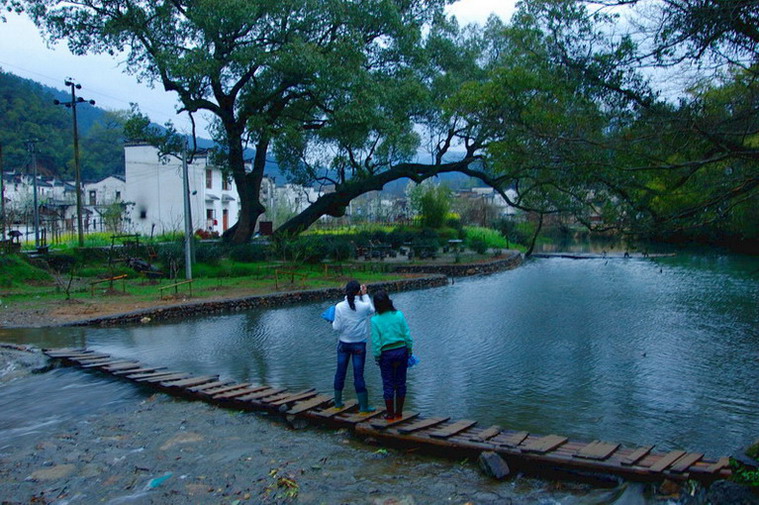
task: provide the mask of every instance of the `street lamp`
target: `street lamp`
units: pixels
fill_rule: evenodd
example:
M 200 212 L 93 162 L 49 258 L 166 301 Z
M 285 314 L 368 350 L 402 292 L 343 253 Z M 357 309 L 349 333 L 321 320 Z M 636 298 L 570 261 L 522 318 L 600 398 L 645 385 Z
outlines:
M 76 97 L 76 90 L 81 89 L 81 85 L 75 83 L 70 78 L 65 81 L 65 85 L 71 88 L 71 102 L 60 102 L 58 99 L 54 100 L 54 105 L 63 105 L 68 108 L 72 108 L 73 126 L 74 158 L 75 166 L 75 177 L 77 213 L 78 237 L 79 246 L 84 247 L 84 240 L 82 220 L 81 181 L 79 155 L 78 130 L 77 123 L 76 105 L 80 103 L 88 103 L 95 106 L 95 100 L 86 100 L 81 97 Z

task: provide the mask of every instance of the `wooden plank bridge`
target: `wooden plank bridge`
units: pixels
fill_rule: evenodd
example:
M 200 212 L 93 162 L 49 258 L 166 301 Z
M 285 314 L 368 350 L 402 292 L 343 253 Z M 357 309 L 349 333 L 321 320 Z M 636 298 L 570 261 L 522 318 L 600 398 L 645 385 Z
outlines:
M 426 417 L 414 412 L 405 413 L 403 418 L 387 421 L 382 418 L 382 409 L 366 414 L 358 413 L 356 401 L 347 401 L 342 408 L 335 408 L 332 397 L 310 389 L 292 392 L 285 388 L 224 380 L 215 375 L 196 376 L 189 373 L 144 365 L 137 361 L 120 359 L 86 349 L 47 349 L 43 352 L 51 359 L 60 360 L 64 364 L 105 373 L 176 396 L 203 401 L 223 407 L 250 411 L 263 410 L 306 419 L 317 424 L 338 428 L 349 428 L 361 435 L 371 437 L 389 446 L 427 452 L 458 459 L 477 456 L 486 451 L 496 452 L 504 459 L 512 470 L 540 476 L 555 476 L 581 479 L 596 476 L 614 476 L 634 481 L 696 480 L 706 484 L 730 477 L 729 457 L 710 459 L 703 454 L 678 450 L 657 453 L 652 446 L 630 448 L 604 441 L 572 441 L 563 436 L 536 434 L 494 426 L 480 427 L 475 420 L 453 420 L 448 417 Z

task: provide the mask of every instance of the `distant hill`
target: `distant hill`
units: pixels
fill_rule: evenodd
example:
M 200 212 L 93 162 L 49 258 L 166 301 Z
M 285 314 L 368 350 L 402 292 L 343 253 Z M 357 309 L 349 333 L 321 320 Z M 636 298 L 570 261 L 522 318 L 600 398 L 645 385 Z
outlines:
M 0 70 L 0 143 L 3 155 L 3 170 L 24 172 L 30 168 L 31 157 L 28 147 L 28 140 L 37 139 L 35 145 L 38 170 L 41 174 L 74 179 L 74 169 L 71 109 L 54 105 L 53 101 L 70 102 L 70 92 L 50 87 Z M 95 105 L 83 104 L 77 106 L 77 115 L 80 143 L 80 163 L 83 181 L 95 181 L 111 175 L 124 175 L 123 130 L 126 111 L 108 111 Z M 458 174 L 442 174 L 438 179 L 454 189 L 466 183 L 468 177 Z M 278 185 L 287 181 L 275 160 L 268 159 L 265 173 L 276 178 Z M 407 178 L 387 185 L 384 190 L 391 193 L 403 194 L 408 183 Z M 211 139 L 197 138 L 199 148 L 207 149 L 216 145 Z M 248 148 L 245 152 L 246 159 L 251 159 L 256 151 Z

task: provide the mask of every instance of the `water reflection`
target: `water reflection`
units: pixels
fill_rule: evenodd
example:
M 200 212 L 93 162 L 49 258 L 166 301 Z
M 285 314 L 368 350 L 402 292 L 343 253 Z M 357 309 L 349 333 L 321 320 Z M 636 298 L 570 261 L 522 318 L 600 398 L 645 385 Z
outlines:
M 511 271 L 487 277 L 462 279 L 447 287 L 393 295 L 396 306 L 406 314 L 422 363 L 409 372 L 409 408 L 430 414 L 442 414 L 541 433 L 556 433 L 580 439 L 600 439 L 632 444 L 655 444 L 659 449 L 682 448 L 721 456 L 750 441 L 759 431 L 759 414 L 754 405 L 759 393 L 759 280 L 754 273 L 759 265 L 757 258 L 680 255 L 675 258 L 651 260 L 537 260 Z M 335 363 L 335 334 L 319 316 L 327 302 L 265 311 L 261 310 L 178 322 L 111 329 L 50 329 L 5 331 L 1 339 L 55 346 L 84 345 L 121 357 L 133 357 L 147 363 L 242 381 L 331 391 Z M 366 372 L 369 392 L 376 403 L 382 398 L 378 371 L 370 361 Z M 352 397 L 350 376 L 345 396 Z

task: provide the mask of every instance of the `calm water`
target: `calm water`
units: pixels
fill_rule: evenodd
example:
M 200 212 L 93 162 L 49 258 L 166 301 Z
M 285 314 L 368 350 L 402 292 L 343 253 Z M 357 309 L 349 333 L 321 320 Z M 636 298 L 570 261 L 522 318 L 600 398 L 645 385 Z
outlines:
M 421 363 L 409 372 L 409 408 L 428 414 L 480 420 L 481 425 L 495 424 L 543 434 L 554 433 L 585 440 L 601 439 L 631 445 L 653 444 L 662 450 L 681 448 L 721 457 L 758 437 L 759 428 L 759 258 L 681 254 L 674 258 L 651 260 L 586 260 L 550 259 L 530 261 L 518 269 L 486 277 L 462 279 L 447 287 L 393 295 L 396 306 L 407 315 Z M 84 345 L 110 354 L 197 373 L 216 373 L 225 378 L 331 392 L 335 357 L 335 335 L 319 315 L 328 302 L 160 324 L 118 328 L 0 330 L 0 340 L 48 346 Z M 369 361 L 366 374 L 371 397 L 381 403 L 380 371 Z M 130 388 L 118 388 L 117 395 L 130 395 Z M 349 399 L 353 396 L 350 380 L 345 390 Z M 80 388 L 72 386 L 74 396 Z

